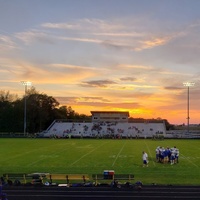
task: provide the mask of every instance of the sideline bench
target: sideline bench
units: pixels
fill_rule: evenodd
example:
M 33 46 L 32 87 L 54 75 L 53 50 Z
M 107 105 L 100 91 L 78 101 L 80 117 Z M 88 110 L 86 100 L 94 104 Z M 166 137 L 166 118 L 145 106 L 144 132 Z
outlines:
M 9 185 L 10 185 L 14 184 L 12 185 L 29 184 L 27 183 L 32 184 L 42 184 L 43 182 L 43 178 L 49 173 L 34 173 L 30 174 L 20 173 L 5 173 L 7 174 L 3 174 L 3 176 L 2 176 Z
M 9 183 L 7 184 L 14 184 L 15 181 L 20 181 L 20 183 L 26 184 L 27 182 L 26 174 L 22 173 L 6 173 L 8 174 L 3 174 L 3 178 Z M 19 185 L 19 182 L 18 183 Z
M 83 183 L 87 183 L 85 182 L 88 181 L 90 179 L 88 174 L 49 174 L 45 177 L 52 185 L 53 181 L 65 181 L 65 183 L 69 184 L 70 182 L 75 181 L 83 181 Z
M 30 183 L 34 185 L 42 184 L 46 181 L 47 181 L 51 184 L 54 182 L 63 182 L 64 180 L 64 183 L 68 184 L 72 182 L 78 181 L 82 181 L 83 183 L 87 183 L 85 182 L 90 180 L 90 179 L 88 174 L 58 174 L 40 173 L 27 174 L 19 173 L 5 173 L 7 174 L 3 174 L 3 177 L 8 184 L 12 185 L 12 184 L 16 185 L 17 184 L 25 184 Z
M 134 175 L 132 174 L 113 174 L 115 175 L 105 177 L 104 174 L 92 174 L 92 178 L 95 182 L 96 186 L 98 182 L 98 181 L 103 180 L 122 180 L 126 181 L 125 180 L 130 182 L 130 181 L 134 180 Z

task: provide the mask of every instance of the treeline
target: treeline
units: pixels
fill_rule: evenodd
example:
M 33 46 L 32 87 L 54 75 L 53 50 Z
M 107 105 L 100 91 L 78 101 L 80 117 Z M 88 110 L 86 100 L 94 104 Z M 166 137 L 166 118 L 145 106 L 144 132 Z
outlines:
M 56 119 L 64 119 L 84 121 L 91 121 L 91 116 L 87 116 L 83 114 L 79 114 L 74 111 L 70 106 L 59 106 L 60 104 L 55 98 L 46 94 L 36 91 L 34 87 L 31 87 L 21 99 L 16 95 L 10 94 L 10 91 L 0 91 L 0 132 L 6 132 L 10 133 L 23 132 L 24 130 L 24 111 L 26 106 L 26 133 L 35 133 L 40 132 L 47 129 L 50 124 Z
M 60 106 L 60 103 L 53 97 L 43 93 L 38 92 L 34 87 L 31 87 L 21 99 L 16 95 L 10 94 L 10 91 L 0 91 L 0 132 L 15 133 L 19 132 L 22 133 L 24 132 L 24 119 L 25 101 L 26 103 L 26 133 L 37 133 L 47 129 L 52 122 L 56 119 L 65 119 L 65 121 L 80 121 L 91 122 L 91 116 L 76 113 L 70 106 Z M 152 122 L 152 120 L 157 121 L 164 121 L 160 118 L 154 119 L 149 119 L 149 120 L 141 118 L 130 118 L 128 122 Z M 166 126 L 167 130 L 175 128 L 170 124 L 166 119 L 164 119 Z

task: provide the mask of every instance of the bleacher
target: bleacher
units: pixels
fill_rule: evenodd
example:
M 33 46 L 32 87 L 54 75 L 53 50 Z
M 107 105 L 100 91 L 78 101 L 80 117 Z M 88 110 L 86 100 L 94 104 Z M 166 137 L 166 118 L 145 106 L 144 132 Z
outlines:
M 108 138 L 117 137 L 131 137 L 136 138 L 134 137 L 145 138 L 150 138 L 154 135 L 159 133 L 165 135 L 166 131 L 165 124 L 161 122 L 162 123 L 145 123 L 139 122 L 141 123 L 112 122 L 93 122 L 89 123 L 83 122 L 82 123 L 78 122 L 71 122 L 55 121 L 48 130 L 44 132 L 44 137 L 57 137 L 61 138 L 72 137 L 110 137 Z

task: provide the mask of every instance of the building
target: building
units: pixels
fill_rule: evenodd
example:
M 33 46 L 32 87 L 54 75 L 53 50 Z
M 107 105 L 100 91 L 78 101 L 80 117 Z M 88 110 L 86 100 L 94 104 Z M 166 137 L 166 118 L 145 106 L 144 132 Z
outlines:
M 92 122 L 126 122 L 127 124 L 129 116 L 129 112 L 121 111 L 91 111 L 92 117 Z
M 129 112 L 119 111 L 91 111 L 92 117 L 91 116 L 92 122 L 68 122 L 60 120 L 55 120 L 44 133 L 43 137 L 71 138 L 71 137 L 76 138 L 155 138 L 159 136 L 165 137 L 166 133 L 166 127 L 164 121 L 147 121 L 137 121 L 129 122 Z

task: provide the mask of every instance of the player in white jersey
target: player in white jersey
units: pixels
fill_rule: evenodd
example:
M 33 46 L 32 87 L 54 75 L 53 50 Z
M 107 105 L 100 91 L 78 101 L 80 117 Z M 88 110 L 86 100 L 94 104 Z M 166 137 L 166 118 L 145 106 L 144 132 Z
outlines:
M 158 146 L 155 151 L 156 153 L 156 161 L 159 162 L 159 157 L 160 149 L 159 151 L 160 147 L 161 146 Z
M 146 167 L 144 166 L 148 167 L 148 155 L 144 150 L 142 156 L 143 163 L 143 167 Z
M 171 148 L 171 153 L 170 162 L 172 166 L 175 162 L 176 149 L 175 148 Z
M 175 163 L 178 163 L 179 161 L 179 149 L 177 147 L 175 150 Z

